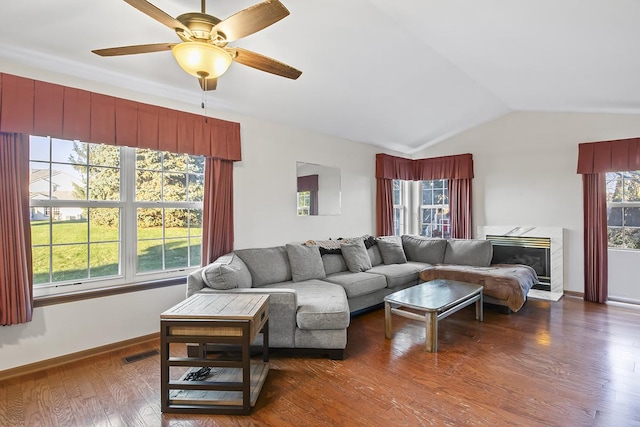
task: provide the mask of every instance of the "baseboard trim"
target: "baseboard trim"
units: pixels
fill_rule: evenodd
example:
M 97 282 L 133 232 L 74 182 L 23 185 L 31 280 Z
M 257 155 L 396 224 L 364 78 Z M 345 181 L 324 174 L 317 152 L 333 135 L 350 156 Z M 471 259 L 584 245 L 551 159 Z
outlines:
M 575 297 L 584 298 L 584 293 L 582 292 L 572 291 L 564 290 L 564 295 Z
M 73 362 L 110 352 L 145 343 L 150 341 L 159 340 L 160 332 L 155 333 L 126 340 L 77 352 L 25 365 L 0 371 L 0 382 L 21 375 L 29 374 L 50 368 Z

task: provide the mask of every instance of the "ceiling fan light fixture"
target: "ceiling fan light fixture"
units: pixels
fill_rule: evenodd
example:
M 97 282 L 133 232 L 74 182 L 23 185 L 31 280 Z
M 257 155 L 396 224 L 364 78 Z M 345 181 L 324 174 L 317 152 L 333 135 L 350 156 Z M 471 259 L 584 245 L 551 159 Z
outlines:
M 207 43 L 190 41 L 181 43 L 176 45 L 172 48 L 173 55 L 180 66 L 185 72 L 196 77 L 200 77 L 205 76 L 209 78 L 217 78 L 226 72 L 232 61 L 232 56 L 222 48 Z

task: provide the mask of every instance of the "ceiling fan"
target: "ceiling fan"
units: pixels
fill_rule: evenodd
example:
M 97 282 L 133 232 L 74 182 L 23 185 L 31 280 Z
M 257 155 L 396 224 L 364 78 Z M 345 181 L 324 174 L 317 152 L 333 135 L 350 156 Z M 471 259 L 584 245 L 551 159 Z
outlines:
M 223 20 L 206 13 L 205 8 L 206 0 L 201 0 L 201 11 L 182 14 L 174 18 L 152 4 L 145 0 L 123 0 L 128 4 L 175 31 L 182 43 L 162 43 L 127 46 L 95 50 L 91 52 L 104 57 L 156 52 L 171 50 L 176 60 L 183 70 L 199 79 L 200 85 L 204 91 L 216 89 L 218 77 L 225 72 L 233 61 L 266 72 L 295 80 L 301 75 L 301 71 L 279 61 L 245 49 L 227 46 L 229 43 L 257 32 L 288 16 L 289 12 L 279 0 L 267 0 L 244 9 Z

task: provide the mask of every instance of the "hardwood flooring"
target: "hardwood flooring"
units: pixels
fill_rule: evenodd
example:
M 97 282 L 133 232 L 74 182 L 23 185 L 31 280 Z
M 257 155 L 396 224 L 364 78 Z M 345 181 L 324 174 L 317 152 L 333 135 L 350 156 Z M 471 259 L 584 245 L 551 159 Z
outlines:
M 123 357 L 159 348 L 159 342 L 154 341 L 123 350 L 0 382 L 0 426 L 263 426 L 388 426 L 466 425 L 571 426 L 640 426 L 640 307 L 586 303 L 577 298 L 564 296 L 558 303 L 530 299 L 519 313 L 506 315 L 486 309 L 483 324 L 474 320 L 474 306 L 469 307 L 439 322 L 439 352 L 435 354 L 424 352 L 424 327 L 419 322 L 393 316 L 393 339 L 384 339 L 384 309 L 353 317 L 350 327 L 345 361 L 334 361 L 323 358 L 272 356 L 269 377 L 250 416 L 194 415 L 162 414 L 160 410 L 160 357 L 154 356 L 126 364 Z

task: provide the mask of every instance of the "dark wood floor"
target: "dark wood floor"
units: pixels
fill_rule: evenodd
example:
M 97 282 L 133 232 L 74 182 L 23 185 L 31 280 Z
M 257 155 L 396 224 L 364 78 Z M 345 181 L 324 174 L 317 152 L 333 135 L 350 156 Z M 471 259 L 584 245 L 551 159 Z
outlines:
M 554 303 L 530 299 L 519 313 L 508 315 L 486 309 L 484 323 L 475 322 L 473 307 L 469 307 L 442 321 L 439 328 L 439 353 L 424 353 L 424 329 L 420 323 L 394 316 L 393 340 L 384 339 L 384 311 L 379 310 L 352 318 L 345 361 L 334 361 L 321 358 L 276 356 L 271 358 L 271 369 L 263 391 L 251 416 L 171 415 L 160 412 L 160 361 L 157 355 L 127 364 L 122 360 L 125 356 L 160 348 L 157 341 L 29 375 L 0 382 L 0 426 L 204 426 L 227 425 L 376 426 L 399 425 L 531 425 L 584 426 L 588 425 L 623 426 L 640 425 L 640 308 L 588 303 L 571 296 Z

